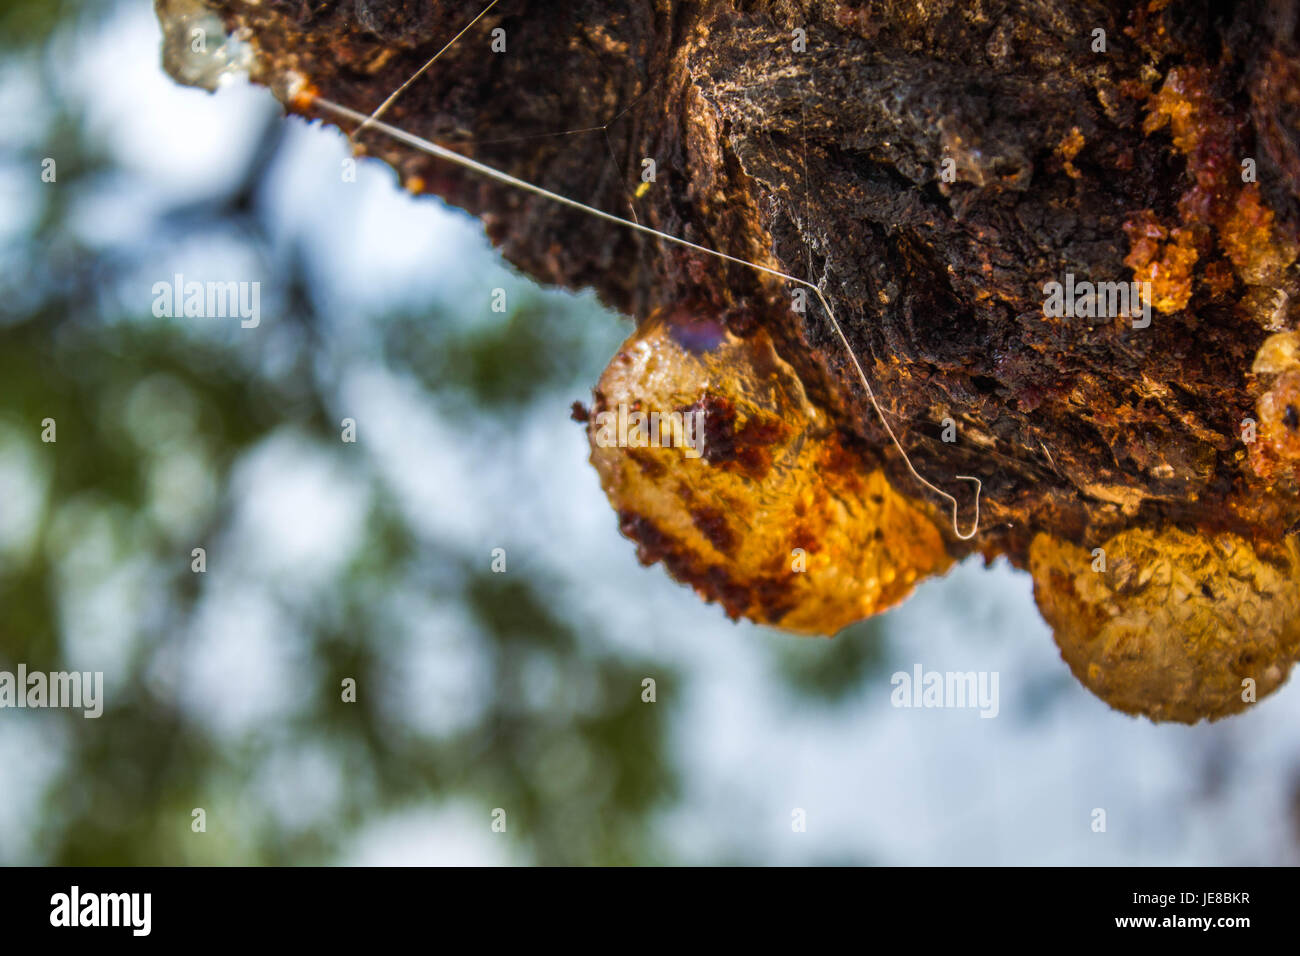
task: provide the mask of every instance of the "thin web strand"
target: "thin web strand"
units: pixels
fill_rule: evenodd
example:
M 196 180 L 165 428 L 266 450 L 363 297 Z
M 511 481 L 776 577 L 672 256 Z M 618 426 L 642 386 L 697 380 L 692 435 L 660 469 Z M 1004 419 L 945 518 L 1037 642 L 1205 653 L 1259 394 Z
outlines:
M 448 161 L 493 180 L 583 212 L 598 219 L 614 223 L 734 264 L 794 283 L 810 290 L 817 296 L 850 360 L 879 420 L 912 476 L 918 483 L 950 503 L 953 532 L 960 540 L 969 540 L 978 533 L 980 521 L 980 498 L 983 482 L 976 476 L 956 475 L 957 479 L 975 484 L 974 519 L 970 532 L 962 533 L 958 522 L 959 504 L 954 496 L 935 485 L 918 472 L 886 417 L 856 353 L 852 348 L 829 302 L 818 286 L 808 280 L 695 243 L 604 211 L 523 180 L 423 138 L 321 97 L 312 97 L 315 104 L 339 117 L 355 121 L 366 121 L 377 130 L 426 154 Z
M 375 111 L 365 118 L 351 136 L 354 140 L 375 123 L 390 107 L 404 91 L 408 88 L 422 75 L 448 50 L 454 45 L 500 1 L 492 0 L 486 7 L 443 47 L 390 95 Z
M 636 213 L 633 197 L 627 188 L 620 173 L 614 148 L 607 129 L 602 130 L 611 164 L 615 172 L 616 181 L 620 183 L 634 222 L 639 225 L 639 218 Z

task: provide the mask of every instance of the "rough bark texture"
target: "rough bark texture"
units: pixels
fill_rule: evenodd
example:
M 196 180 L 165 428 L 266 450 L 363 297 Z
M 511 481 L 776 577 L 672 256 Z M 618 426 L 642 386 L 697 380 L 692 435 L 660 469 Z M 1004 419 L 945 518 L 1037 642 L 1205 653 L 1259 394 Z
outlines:
M 984 480 L 982 532 L 970 543 L 956 539 L 941 501 L 916 484 L 890 444 L 821 308 L 793 311 L 789 286 L 497 185 L 367 131 L 360 142 L 398 169 L 411 189 L 434 192 L 480 216 L 507 259 L 544 282 L 595 289 L 609 305 L 642 319 L 663 308 L 711 317 L 742 339 L 761 327 L 856 453 L 856 468 L 881 469 L 892 487 L 930 513 L 953 559 L 976 550 L 1027 567 L 1036 536 L 1088 552 L 1132 528 L 1159 534 L 1230 535 L 1280 567 L 1291 561 L 1286 534 L 1300 519 L 1295 463 L 1300 460 L 1300 361 L 1292 339 L 1300 293 L 1295 262 L 1300 214 L 1300 65 L 1296 2 L 1217 3 L 1159 0 L 1136 6 L 1042 0 L 904 2 L 585 0 L 562 4 L 504 0 L 396 102 L 388 121 L 582 202 L 817 283 L 827 294 L 916 468 L 960 499 L 969 521 L 971 490 L 955 474 Z M 369 112 L 482 9 L 481 0 L 436 3 L 411 0 L 210 0 L 210 5 L 256 49 L 255 77 L 283 90 L 295 75 L 316 95 Z M 1150 280 L 1151 326 L 1135 329 L 1132 318 L 1050 318 L 1044 314 L 1044 282 Z M 644 157 L 656 160 L 657 182 L 635 196 Z M 505 29 L 507 52 L 491 52 L 491 31 Z M 300 95 L 294 109 L 335 121 Z M 942 441 L 944 419 L 957 423 L 956 442 Z M 1253 160 L 1255 182 L 1243 180 L 1243 159 Z

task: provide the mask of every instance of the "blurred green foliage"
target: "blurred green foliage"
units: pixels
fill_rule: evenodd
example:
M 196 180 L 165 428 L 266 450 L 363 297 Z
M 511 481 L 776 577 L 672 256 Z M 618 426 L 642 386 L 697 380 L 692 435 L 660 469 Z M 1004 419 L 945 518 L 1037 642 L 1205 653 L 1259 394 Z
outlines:
M 777 633 L 773 635 L 774 654 L 781 674 L 788 686 L 806 697 L 827 703 L 836 703 L 851 697 L 871 675 L 880 673 L 886 665 L 886 635 L 885 618 L 878 616 L 847 627 L 828 642 L 820 638 L 791 639 L 789 635 Z
M 24 50 L 46 42 L 57 27 L 84 13 L 85 0 L 5 0 L 0 5 L 0 50 Z

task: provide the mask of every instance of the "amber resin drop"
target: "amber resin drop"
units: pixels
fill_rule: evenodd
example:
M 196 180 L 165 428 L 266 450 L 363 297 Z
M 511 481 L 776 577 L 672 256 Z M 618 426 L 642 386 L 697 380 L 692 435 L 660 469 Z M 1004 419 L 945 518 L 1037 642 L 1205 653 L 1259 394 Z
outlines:
M 728 614 L 802 633 L 828 634 L 898 603 L 925 577 L 946 570 L 952 563 L 930 513 L 893 489 L 879 468 L 845 445 L 827 415 L 810 400 L 792 368 L 780 358 L 765 330 L 740 338 L 718 323 L 680 309 L 656 313 L 623 345 L 601 376 L 588 424 L 592 460 L 625 534 L 636 541 L 643 564 L 662 560 L 673 576 L 725 607 Z M 679 413 L 685 438 L 701 437 L 698 449 L 671 438 Z

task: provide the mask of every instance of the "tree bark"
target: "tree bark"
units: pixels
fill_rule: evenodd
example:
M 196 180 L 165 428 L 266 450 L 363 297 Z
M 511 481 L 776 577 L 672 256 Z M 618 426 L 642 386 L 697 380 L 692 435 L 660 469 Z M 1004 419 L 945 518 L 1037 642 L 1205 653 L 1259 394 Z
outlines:
M 1300 243 L 1300 63 L 1294 0 L 1236 4 L 1155 0 L 1126 10 L 1104 3 L 1039 0 L 916 2 L 585 0 L 562 4 L 507 0 L 493 9 L 395 102 L 385 120 L 546 188 L 657 229 L 815 283 L 827 296 L 914 468 L 959 499 L 964 525 L 974 510 L 967 474 L 983 480 L 980 533 L 960 541 L 939 498 L 918 484 L 890 440 L 823 308 L 793 309 L 791 284 L 648 237 L 487 180 L 366 130 L 361 146 L 392 164 L 410 189 L 435 193 L 480 217 L 507 259 L 542 282 L 595 290 L 608 305 L 642 320 L 661 309 L 709 317 L 743 340 L 761 330 L 855 452 L 850 468 L 881 469 L 892 488 L 931 516 L 950 559 L 976 551 L 1030 568 L 1035 539 L 1088 552 L 1129 532 L 1233 537 L 1278 567 L 1291 567 L 1289 534 L 1300 520 L 1300 359 L 1296 359 L 1297 247 Z M 369 113 L 481 10 L 481 0 L 435 3 L 394 0 L 210 0 L 211 7 L 256 50 L 255 77 L 282 90 L 299 77 L 313 94 Z M 1074 319 L 1048 314 L 1046 284 L 1148 281 L 1149 327 L 1136 313 Z M 1270 658 L 1296 655 L 1289 610 L 1279 636 Z M 335 122 L 310 96 L 297 96 L 294 110 Z M 643 159 L 655 161 L 655 181 L 642 190 Z M 492 52 L 498 28 L 507 48 Z

